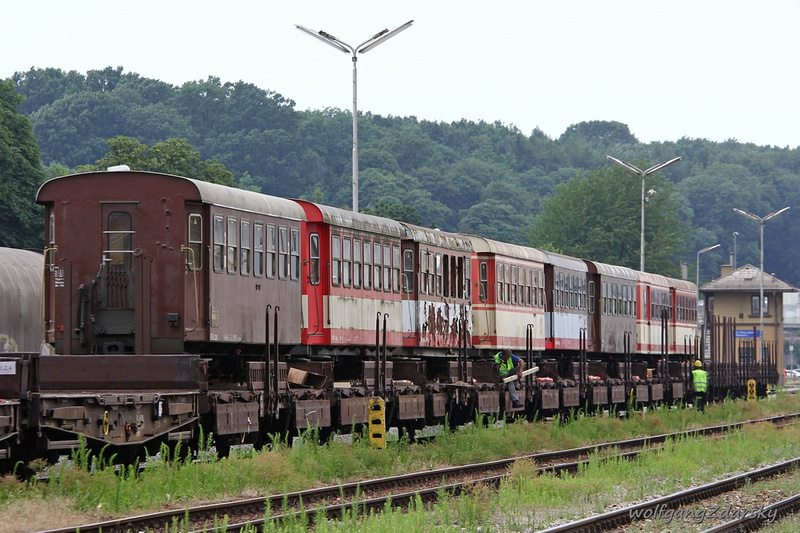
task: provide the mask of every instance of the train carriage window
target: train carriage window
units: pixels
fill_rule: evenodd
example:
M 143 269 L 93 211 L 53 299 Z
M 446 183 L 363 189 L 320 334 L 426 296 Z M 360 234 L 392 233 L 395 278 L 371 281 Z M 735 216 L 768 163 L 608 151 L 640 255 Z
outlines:
M 443 263 L 443 293 L 446 298 L 450 295 L 450 264 L 448 255 L 444 255 L 442 259 Z
M 290 267 L 290 279 L 293 281 L 298 281 L 300 276 L 301 257 L 300 254 L 300 232 L 299 228 L 291 228 L 290 259 L 291 262 Z
M 479 264 L 479 300 L 482 302 L 488 302 L 488 265 L 486 261 L 481 261 Z
M 382 250 L 380 241 L 374 241 L 373 245 L 374 259 L 373 265 L 374 269 L 374 274 L 373 278 L 374 286 L 374 290 L 379 291 L 382 289 L 382 254 L 381 250 Z
M 450 296 L 454 298 L 457 296 L 458 280 L 460 277 L 460 272 L 457 265 L 457 256 L 450 256 L 450 266 L 451 264 L 450 273 Z
M 505 292 L 504 273 L 504 269 L 502 264 L 498 262 L 497 267 L 497 303 L 503 303 L 504 299 Z
M 362 246 L 361 239 L 355 238 L 353 240 L 353 284 L 354 288 L 358 289 L 361 287 L 362 265 Z
M 213 233 L 214 241 L 213 250 L 214 272 L 222 272 L 224 268 L 225 231 L 224 218 L 222 215 L 214 215 L 214 222 Z
M 607 289 L 608 285 L 605 281 L 602 283 L 601 308 L 601 313 L 606 316 L 608 312 L 607 295 Z
M 391 254 L 391 245 L 388 243 L 384 243 L 383 250 L 384 274 L 384 292 L 392 292 L 392 285 Z
M 505 274 L 505 278 L 507 290 L 507 294 L 505 299 L 506 303 L 511 303 L 511 289 L 512 285 L 511 274 L 511 269 L 509 263 L 504 265 Z
M 543 308 L 546 306 L 544 289 L 545 281 L 544 276 L 544 272 L 539 272 L 538 277 L 538 300 L 539 306 Z
M 413 250 L 409 249 L 403 250 L 403 291 L 406 293 L 412 293 L 414 290 L 414 257 Z
M 201 270 L 203 261 L 202 256 L 202 252 L 203 248 L 202 239 L 203 230 L 202 225 L 202 216 L 197 213 L 190 213 L 188 219 L 188 235 L 189 255 L 187 258 L 187 264 L 190 271 L 196 271 Z
M 251 243 L 250 220 L 241 220 L 240 233 L 240 271 L 242 275 L 250 275 Z
M 268 278 L 275 278 L 276 274 L 277 259 L 276 238 L 276 227 L 270 223 L 267 227 L 267 253 L 266 274 Z
M 582 282 L 581 303 L 581 309 L 586 309 L 587 300 L 587 280 L 584 278 L 582 278 Z
M 235 274 L 238 269 L 238 220 L 234 217 L 228 217 L 227 240 L 227 272 L 230 274 Z
M 595 295 L 594 291 L 595 283 L 594 281 L 588 281 L 588 287 L 587 302 L 588 306 L 587 310 L 589 314 L 595 314 Z
M 510 303 L 515 304 L 517 303 L 518 289 L 518 269 L 516 265 L 511 265 L 511 276 L 509 281 Z
M 400 249 L 399 245 L 392 245 L 392 258 L 393 266 L 392 271 L 393 285 L 393 289 L 395 293 L 400 293 L 400 286 L 401 256 Z
M 284 226 L 280 226 L 279 231 L 279 279 L 285 279 L 288 277 L 289 263 L 289 249 L 288 228 Z
M 108 216 L 108 228 L 106 232 L 108 240 L 107 245 L 108 257 L 112 265 L 123 265 L 127 268 L 131 268 L 132 239 L 132 223 L 130 214 L 122 211 L 113 211 Z
M 364 278 L 363 289 L 371 289 L 372 263 L 372 244 L 370 240 L 365 239 L 363 243 L 363 255 L 364 263 L 363 270 Z
M 351 287 L 351 266 L 352 262 L 351 251 L 351 236 L 343 236 L 342 263 L 342 283 L 344 287 Z
M 254 244 L 253 267 L 253 272 L 254 276 L 260 277 L 263 275 L 264 265 L 264 228 L 262 223 L 254 223 Z
M 48 264 L 51 270 L 53 269 L 55 261 L 55 222 L 55 217 L 54 213 L 50 213 L 49 218 L 49 242 L 51 250 L 50 252 L 50 256 L 48 260 Z
M 331 252 L 331 282 L 333 286 L 340 286 L 341 258 L 341 237 L 338 235 L 332 235 Z
M 320 238 L 318 233 L 312 233 L 309 237 L 309 282 L 313 285 L 319 285 L 321 279 L 320 274 Z
M 465 292 L 464 297 L 469 300 L 471 296 L 471 262 L 469 257 L 466 257 L 464 260 L 465 284 L 464 282 Z
M 428 252 L 425 250 L 420 250 L 420 294 L 429 294 L 428 269 Z
M 442 272 L 443 274 L 442 258 L 441 254 L 435 254 L 436 266 L 435 275 L 436 273 L 436 284 L 435 289 L 437 297 L 442 295 Z
M 468 261 L 464 262 L 464 257 L 459 256 L 457 259 L 457 293 L 456 297 L 460 299 L 464 297 L 464 292 L 465 284 L 464 280 L 467 279 L 467 272 L 465 271 L 465 267 L 468 268 L 469 263 Z M 466 286 L 468 288 L 468 282 Z

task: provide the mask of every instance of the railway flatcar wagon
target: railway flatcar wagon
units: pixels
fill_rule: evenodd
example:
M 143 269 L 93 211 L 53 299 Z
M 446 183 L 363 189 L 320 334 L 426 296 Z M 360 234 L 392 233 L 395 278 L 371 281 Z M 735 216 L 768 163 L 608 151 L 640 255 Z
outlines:
M 419 355 L 429 354 L 440 355 L 459 348 L 459 334 L 463 331 L 469 339 L 472 329 L 472 315 L 470 303 L 471 291 L 471 262 L 472 242 L 462 235 L 424 228 L 401 222 L 405 232 L 402 244 L 403 343 L 408 354 Z
M 547 294 L 545 287 L 545 264 L 549 261 L 546 253 L 534 248 L 504 243 L 476 236 L 469 236 L 474 249 L 472 269 L 476 276 L 472 298 L 473 318 L 472 342 L 474 347 L 490 356 L 504 348 L 520 351 L 529 347 L 536 352 L 545 349 L 545 313 Z

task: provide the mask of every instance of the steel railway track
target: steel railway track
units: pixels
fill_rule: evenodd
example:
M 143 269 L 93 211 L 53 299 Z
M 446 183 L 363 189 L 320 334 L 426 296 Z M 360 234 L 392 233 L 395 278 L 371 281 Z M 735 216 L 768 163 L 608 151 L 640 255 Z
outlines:
M 139 531 L 162 531 L 180 522 L 184 531 L 213 531 L 213 526 L 227 516 L 227 532 L 239 531 L 249 524 L 254 526 L 262 524 L 266 520 L 277 520 L 302 514 L 311 522 L 322 508 L 329 518 L 340 518 L 345 512 L 356 513 L 382 510 L 390 499 L 393 506 L 407 506 L 413 497 L 432 502 L 443 491 L 457 495 L 467 486 L 479 483 L 496 484 L 507 475 L 508 466 L 521 459 L 533 461 L 538 467 L 538 471 L 575 471 L 591 457 L 633 457 L 644 450 L 663 445 L 667 440 L 691 436 L 715 437 L 750 424 L 762 422 L 784 425 L 797 421 L 800 417 L 799 413 L 738 423 L 706 427 L 693 430 L 601 444 L 566 450 L 541 453 L 483 463 L 433 470 L 270 496 L 171 510 L 66 528 L 48 530 L 42 533 L 101 533 Z

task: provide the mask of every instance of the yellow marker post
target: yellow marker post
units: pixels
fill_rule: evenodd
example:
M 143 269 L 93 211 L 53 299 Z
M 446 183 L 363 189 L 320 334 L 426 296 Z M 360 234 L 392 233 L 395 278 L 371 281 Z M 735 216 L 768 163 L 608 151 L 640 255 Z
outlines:
M 368 399 L 369 432 L 371 445 L 378 448 L 385 448 L 386 444 L 385 409 L 385 403 L 383 399 L 378 397 Z
M 756 381 L 753 379 L 749 379 L 747 382 L 747 400 L 755 400 L 756 398 Z

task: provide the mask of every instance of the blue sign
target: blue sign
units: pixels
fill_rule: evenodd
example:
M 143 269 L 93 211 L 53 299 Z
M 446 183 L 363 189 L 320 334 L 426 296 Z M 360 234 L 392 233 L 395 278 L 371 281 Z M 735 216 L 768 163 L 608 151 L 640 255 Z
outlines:
M 754 330 L 750 329 L 746 330 L 738 330 L 738 328 L 735 332 L 735 338 L 754 338 Z M 756 337 L 760 338 L 762 332 L 755 330 Z

